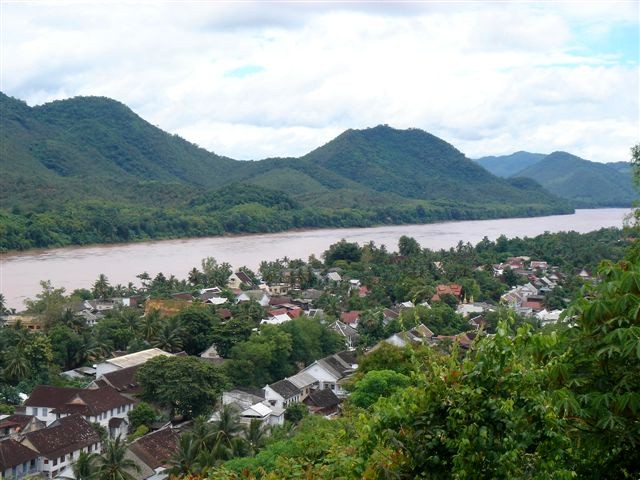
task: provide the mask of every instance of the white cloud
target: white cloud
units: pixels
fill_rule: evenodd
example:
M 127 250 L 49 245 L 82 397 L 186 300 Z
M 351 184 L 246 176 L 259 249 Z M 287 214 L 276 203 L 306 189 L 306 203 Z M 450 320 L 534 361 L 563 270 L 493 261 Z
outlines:
M 638 65 L 619 62 L 614 52 L 590 52 L 588 46 L 593 37 L 630 23 L 630 12 L 637 32 L 638 4 L 621 3 L 605 10 L 592 4 L 404 4 L 315 4 L 111 3 L 2 3 L 1 87 L 4 92 L 27 100 L 31 104 L 77 95 L 104 95 L 123 101 L 150 122 L 221 154 L 244 159 L 300 155 L 327 141 L 343 130 L 385 123 L 401 128 L 418 127 L 440 136 L 472 157 L 526 149 L 545 152 L 561 148 L 600 161 L 627 160 L 629 146 L 638 141 Z M 251 65 L 251 75 L 229 76 Z

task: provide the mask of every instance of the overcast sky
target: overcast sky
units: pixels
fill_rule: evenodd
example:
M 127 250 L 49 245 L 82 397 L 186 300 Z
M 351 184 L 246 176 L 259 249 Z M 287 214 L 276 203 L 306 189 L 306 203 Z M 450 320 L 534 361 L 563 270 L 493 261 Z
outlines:
M 348 128 L 363 128 L 385 123 L 397 128 L 418 127 L 443 138 L 472 158 L 521 150 L 545 153 L 562 149 L 595 161 L 629 160 L 629 147 L 640 140 L 639 71 L 639 2 L 523 3 L 519 2 L 369 3 L 132 2 L 13 2 L 1 0 L 0 29 L 1 90 L 32 105 L 79 95 L 104 95 L 125 103 L 146 120 L 217 153 L 240 159 L 256 159 L 272 156 L 299 156 L 321 145 Z

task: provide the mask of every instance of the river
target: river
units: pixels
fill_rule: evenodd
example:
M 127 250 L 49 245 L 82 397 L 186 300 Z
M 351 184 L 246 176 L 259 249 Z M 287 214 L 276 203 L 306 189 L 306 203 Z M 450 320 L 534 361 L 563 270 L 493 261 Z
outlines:
M 154 241 L 140 243 L 58 248 L 3 255 L 0 260 L 0 290 L 4 295 L 7 306 L 21 311 L 25 298 L 33 298 L 40 290 L 39 280 L 51 280 L 54 287 L 63 287 L 70 291 L 77 288 L 89 288 L 100 273 L 104 273 L 112 285 L 136 281 L 136 275 L 146 271 L 152 276 L 160 272 L 184 278 L 193 267 L 200 267 L 201 259 L 211 255 L 221 262 L 228 262 L 236 268 L 245 265 L 253 269 L 262 261 L 285 257 L 306 259 L 311 254 L 318 256 L 332 244 L 342 239 L 362 244 L 373 240 L 377 245 L 385 244 L 389 250 L 397 250 L 398 239 L 403 235 L 414 237 L 423 247 L 433 249 L 450 248 L 460 241 L 476 243 L 486 236 L 493 241 L 503 233 L 508 237 L 537 235 L 546 232 L 573 231 L 586 232 L 605 227 L 622 226 L 624 216 L 629 213 L 629 209 L 578 210 L 572 215 L 436 223 L 420 225 L 388 226 L 369 228 L 329 229 L 240 236 Z

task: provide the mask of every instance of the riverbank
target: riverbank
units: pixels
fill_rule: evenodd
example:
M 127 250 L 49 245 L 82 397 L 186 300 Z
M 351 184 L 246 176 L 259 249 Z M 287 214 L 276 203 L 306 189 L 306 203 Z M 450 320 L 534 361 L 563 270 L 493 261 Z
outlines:
M 631 209 L 596 209 L 592 210 L 577 210 L 574 214 L 536 217 L 444 222 L 416 225 L 385 226 L 369 228 L 310 229 L 266 234 L 253 234 L 187 239 L 162 240 L 138 243 L 71 247 L 5 254 L 1 257 L 0 288 L 9 307 L 21 309 L 25 298 L 31 298 L 40 291 L 39 280 L 51 280 L 54 286 L 71 290 L 88 286 L 103 272 L 113 285 L 120 283 L 125 284 L 138 274 L 147 271 L 151 276 L 163 271 L 165 275 L 173 274 L 182 278 L 205 257 L 213 256 L 220 262 L 227 262 L 237 268 L 243 265 L 256 269 L 260 261 L 284 257 L 305 258 L 312 254 L 319 255 L 331 245 L 343 238 L 360 243 L 372 241 L 379 245 L 384 243 L 390 249 L 396 249 L 398 239 L 403 235 L 414 237 L 424 248 L 436 249 L 453 247 L 460 241 L 476 244 L 485 236 L 493 240 L 503 234 L 509 237 L 535 236 L 546 231 L 555 232 L 572 230 L 583 233 L 605 227 L 621 227 L 624 217 Z

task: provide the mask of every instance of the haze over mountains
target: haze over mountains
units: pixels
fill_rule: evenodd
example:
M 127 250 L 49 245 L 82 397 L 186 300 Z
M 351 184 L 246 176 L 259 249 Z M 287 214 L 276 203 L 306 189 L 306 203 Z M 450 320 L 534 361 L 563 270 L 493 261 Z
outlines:
M 211 153 L 181 138 L 156 128 L 119 102 L 104 97 L 78 97 L 34 107 L 0 93 L 1 125 L 0 228 L 5 229 L 0 248 L 8 249 L 183 236 L 201 236 L 234 232 L 258 232 L 310 227 L 361 226 L 389 223 L 421 223 L 440 220 L 525 216 L 572 212 L 572 206 L 528 178 L 501 178 L 488 172 L 443 140 L 418 129 L 398 130 L 385 126 L 344 132 L 332 141 L 299 158 L 275 158 L 258 161 L 238 161 Z
M 629 207 L 637 196 L 632 184 L 631 166 L 630 162 L 618 162 L 606 164 L 589 161 L 566 152 L 554 152 L 548 155 L 521 151 L 510 155 L 477 158 L 477 163 L 496 175 L 506 178 L 524 177 L 532 179 L 541 184 L 546 190 L 570 201 L 576 208 L 611 207 Z

